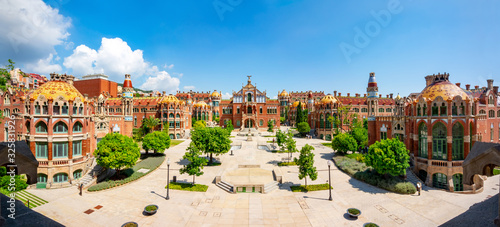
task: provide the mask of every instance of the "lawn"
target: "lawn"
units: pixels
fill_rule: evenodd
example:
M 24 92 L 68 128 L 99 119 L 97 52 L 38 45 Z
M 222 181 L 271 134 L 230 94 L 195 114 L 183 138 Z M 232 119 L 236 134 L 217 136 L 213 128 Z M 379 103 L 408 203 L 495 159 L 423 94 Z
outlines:
M 272 150 L 272 153 L 288 153 L 288 150 L 280 151 L 282 150 Z
M 190 183 L 171 182 L 170 183 L 169 188 L 171 189 L 178 190 L 191 191 L 202 192 L 206 192 L 208 188 L 208 186 L 206 185 L 197 184 L 193 185 Z M 167 187 L 166 185 L 165 188 Z
M 332 143 L 331 142 L 329 143 L 321 143 L 322 145 L 332 148 Z
M 177 145 L 185 141 L 186 140 L 171 140 L 170 147 L 176 146 Z
M 493 175 L 497 175 L 500 174 L 500 168 L 498 167 L 497 167 L 493 169 Z
M 325 183 L 325 184 L 307 185 L 307 187 L 306 187 L 303 185 L 294 186 L 290 186 L 292 192 L 306 192 L 311 191 L 328 190 L 329 188 L 329 184 Z
M 279 161 L 278 166 L 295 166 L 298 165 L 294 162 L 280 162 Z

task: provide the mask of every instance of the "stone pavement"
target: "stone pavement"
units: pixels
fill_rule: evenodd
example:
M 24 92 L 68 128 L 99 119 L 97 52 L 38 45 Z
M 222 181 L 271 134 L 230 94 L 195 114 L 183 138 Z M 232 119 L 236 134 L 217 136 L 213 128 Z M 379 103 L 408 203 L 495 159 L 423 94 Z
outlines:
M 332 165 L 332 191 L 333 201 L 328 201 L 328 190 L 305 193 L 291 193 L 289 186 L 293 184 L 303 184 L 305 180 L 298 180 L 297 167 L 279 167 L 283 175 L 284 184 L 280 188 L 268 194 L 248 193 L 229 194 L 213 184 L 214 177 L 224 169 L 234 169 L 240 164 L 260 164 L 263 169 L 273 169 L 287 154 L 279 154 L 257 149 L 257 144 L 273 139 L 269 137 L 254 137 L 252 142 L 247 142 L 245 137 L 237 137 L 231 139 L 242 143 L 242 149 L 234 151 L 234 157 L 228 154 L 218 157 L 223 165 L 204 168 L 204 175 L 196 178 L 196 183 L 209 185 L 208 192 L 193 192 L 170 190 L 170 200 L 165 200 L 167 167 L 166 162 L 157 170 L 136 181 L 120 187 L 98 192 L 85 192 L 81 197 L 75 188 L 52 189 L 48 190 L 32 189 L 28 191 L 50 202 L 34 209 L 34 210 L 66 226 L 119 226 L 128 221 L 135 221 L 141 226 L 329 226 L 361 226 L 367 222 L 374 222 L 382 226 L 436 226 L 442 224 L 468 210 L 470 206 L 498 193 L 499 176 L 492 177 L 485 182 L 485 190 L 481 193 L 472 195 L 451 193 L 426 187 L 421 196 L 394 194 L 353 179 Z M 308 180 L 308 184 L 319 184 L 327 182 L 328 176 L 327 160 L 331 159 L 333 154 L 332 149 L 321 145 L 324 140 L 310 139 L 296 139 L 299 149 L 307 143 L 315 147 L 315 165 L 319 172 L 317 181 Z M 179 174 L 178 170 L 185 161 L 180 160 L 190 142 L 188 140 L 166 151 L 167 158 L 171 159 L 170 176 L 176 175 L 179 182 L 191 182 L 193 177 Z M 347 217 L 345 210 L 352 207 L 359 208 L 363 214 L 355 221 Z M 158 213 L 149 217 L 142 214 L 144 207 L 150 204 L 159 205 Z M 90 210 L 94 211 L 89 214 L 83 212 Z

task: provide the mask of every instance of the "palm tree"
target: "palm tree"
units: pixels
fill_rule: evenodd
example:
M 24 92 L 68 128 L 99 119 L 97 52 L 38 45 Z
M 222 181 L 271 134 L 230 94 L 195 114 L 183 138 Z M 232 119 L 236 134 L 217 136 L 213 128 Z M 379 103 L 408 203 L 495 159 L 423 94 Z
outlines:
M 148 118 L 143 119 L 142 124 L 145 129 L 146 129 L 147 133 L 148 133 L 158 125 L 160 124 L 160 119 L 158 119 L 152 116 L 151 116 Z

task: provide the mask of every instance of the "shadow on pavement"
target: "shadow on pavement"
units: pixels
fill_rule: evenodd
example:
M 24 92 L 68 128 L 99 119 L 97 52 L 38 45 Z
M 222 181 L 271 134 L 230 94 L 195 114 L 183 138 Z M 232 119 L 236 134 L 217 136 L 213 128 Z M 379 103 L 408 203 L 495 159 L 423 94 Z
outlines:
M 19 200 L 15 200 L 15 203 L 7 203 L 11 199 L 0 192 L 0 205 L 1 209 L 0 211 L 1 215 L 0 222 L 0 226 L 39 226 L 62 227 L 65 226 L 33 210 L 28 208 Z M 10 204 L 15 204 L 15 212 L 15 219 L 9 218 L 8 215 L 12 213 L 7 209 L 12 205 Z
M 495 196 L 473 205 L 466 211 L 456 217 L 441 225 L 443 227 L 453 227 L 462 226 L 467 227 L 471 226 L 492 227 L 497 226 L 494 224 L 494 220 L 498 215 L 498 210 L 499 194 L 496 194 Z
M 385 190 L 363 182 L 351 177 L 349 180 L 349 182 L 353 187 L 365 192 L 372 194 L 383 193 L 387 193 L 389 192 Z

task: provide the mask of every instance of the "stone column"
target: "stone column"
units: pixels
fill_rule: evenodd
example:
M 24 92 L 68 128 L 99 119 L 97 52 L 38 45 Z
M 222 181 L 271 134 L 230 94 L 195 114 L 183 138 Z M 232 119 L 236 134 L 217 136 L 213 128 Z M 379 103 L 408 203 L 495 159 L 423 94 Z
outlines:
M 452 161 L 452 141 L 453 137 L 451 136 L 447 136 L 447 159 L 448 161 Z

